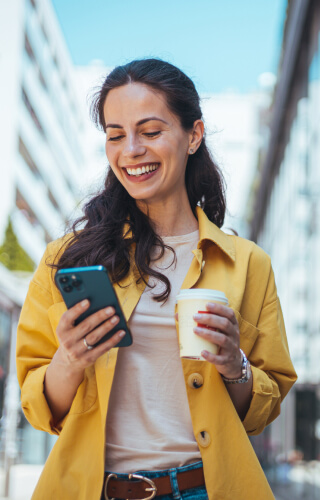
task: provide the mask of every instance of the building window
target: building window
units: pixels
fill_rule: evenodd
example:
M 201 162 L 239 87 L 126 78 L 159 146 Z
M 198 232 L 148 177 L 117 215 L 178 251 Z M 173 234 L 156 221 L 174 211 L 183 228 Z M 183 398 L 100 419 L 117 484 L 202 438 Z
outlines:
M 49 46 L 49 42 L 47 33 L 45 28 L 42 22 L 41 25 L 41 29 L 43 36 L 45 40 L 48 44 Z
M 53 62 L 57 70 L 59 71 L 59 68 L 58 61 L 56 53 L 54 55 L 53 53 L 52 59 L 53 57 Z
M 31 59 L 34 63 L 36 59 L 30 43 L 29 39 L 27 35 L 25 35 L 25 49 L 30 59 Z
M 42 179 L 42 177 L 38 168 L 32 158 L 27 148 L 21 138 L 19 136 L 19 152 L 25 162 L 29 167 L 32 172 L 38 179 Z
M 38 68 L 38 76 L 41 84 L 45 91 L 46 90 L 47 92 L 47 85 L 44 78 L 42 73 L 39 67 Z
M 60 209 L 58 204 L 51 191 L 48 188 L 48 197 L 55 209 L 59 212 L 60 212 Z
M 22 98 L 25 105 L 28 110 L 31 117 L 36 127 L 43 137 L 45 137 L 45 134 L 42 126 L 32 106 L 26 93 L 24 89 L 22 89 Z
M 38 219 L 29 205 L 20 192 L 17 188 L 16 193 L 16 205 L 17 207 L 33 226 L 37 227 L 41 226 L 41 225 Z
M 38 63 L 35 56 L 28 37 L 29 36 L 25 35 L 25 50 L 33 64 L 35 65 L 38 76 L 41 84 L 44 89 L 47 90 L 47 85 L 44 78 Z
M 53 240 L 52 239 L 48 232 L 45 229 L 39 221 L 37 217 L 26 200 L 25 199 L 19 190 L 17 188 L 16 193 L 16 205 L 19 210 L 21 213 L 35 229 L 39 229 L 40 228 L 43 234 L 46 243 L 48 243 Z

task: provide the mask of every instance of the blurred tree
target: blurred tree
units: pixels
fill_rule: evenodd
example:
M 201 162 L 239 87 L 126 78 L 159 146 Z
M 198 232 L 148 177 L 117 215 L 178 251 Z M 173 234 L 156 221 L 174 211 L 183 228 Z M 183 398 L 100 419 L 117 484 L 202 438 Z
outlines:
M 26 252 L 20 245 L 18 241 L 17 237 L 14 232 L 10 218 L 5 232 L 5 238 L 3 243 L 0 247 L 0 262 L 6 267 L 10 270 L 19 271 L 25 271 L 32 272 L 35 268 L 35 264 Z

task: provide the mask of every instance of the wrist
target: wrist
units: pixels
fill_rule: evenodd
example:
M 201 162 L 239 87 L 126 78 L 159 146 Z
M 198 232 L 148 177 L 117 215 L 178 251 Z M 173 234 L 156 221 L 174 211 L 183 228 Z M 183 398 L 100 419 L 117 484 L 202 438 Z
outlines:
M 243 365 L 240 365 L 240 369 L 234 372 L 226 374 L 227 375 L 221 374 L 221 375 L 223 379 L 228 380 L 232 380 L 240 378 L 242 375 L 242 371 L 241 366 Z
M 236 366 L 235 366 L 233 370 L 228 370 L 228 372 L 226 373 L 221 373 L 221 375 L 223 378 L 224 379 L 231 380 L 240 378 L 242 375 L 242 371 L 243 357 L 242 352 L 239 348 L 239 353 Z
M 243 351 L 240 348 L 241 358 L 241 366 L 240 373 L 238 377 L 230 377 L 222 375 L 221 376 L 225 383 L 235 384 L 242 383 L 247 383 L 250 379 L 252 375 L 250 363 L 247 359 Z
M 59 347 L 52 359 L 51 365 L 55 365 L 60 372 L 60 374 L 67 379 L 73 379 L 82 380 L 84 376 L 85 369 L 82 367 L 74 366 L 64 354 Z

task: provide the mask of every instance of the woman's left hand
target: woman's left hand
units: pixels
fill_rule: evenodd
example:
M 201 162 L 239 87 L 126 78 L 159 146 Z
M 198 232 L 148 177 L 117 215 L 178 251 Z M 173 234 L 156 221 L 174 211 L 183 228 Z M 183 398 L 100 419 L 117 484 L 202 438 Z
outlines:
M 208 361 L 214 364 L 220 374 L 227 378 L 236 379 L 241 377 L 241 370 L 242 358 L 239 345 L 240 343 L 240 335 L 239 326 L 233 310 L 229 307 L 214 303 L 208 303 L 206 306 L 208 313 L 197 313 L 193 318 L 200 325 L 194 328 L 194 332 L 201 337 L 218 346 L 219 348 L 218 354 L 214 354 L 210 353 L 206 350 L 202 351 L 202 356 Z

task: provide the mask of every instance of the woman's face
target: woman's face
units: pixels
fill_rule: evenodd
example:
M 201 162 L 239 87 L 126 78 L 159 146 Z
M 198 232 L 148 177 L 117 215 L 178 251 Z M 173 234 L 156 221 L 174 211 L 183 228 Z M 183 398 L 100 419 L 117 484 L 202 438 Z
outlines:
M 108 93 L 104 106 L 104 114 L 106 126 L 106 153 L 111 167 L 117 178 L 133 198 L 137 200 L 142 200 L 149 204 L 166 201 L 174 197 L 179 198 L 185 189 L 185 170 L 188 157 L 189 144 L 191 144 L 193 133 L 184 131 L 180 124 L 179 120 L 169 109 L 162 93 L 155 91 L 146 85 L 138 83 L 131 83 L 112 90 Z

